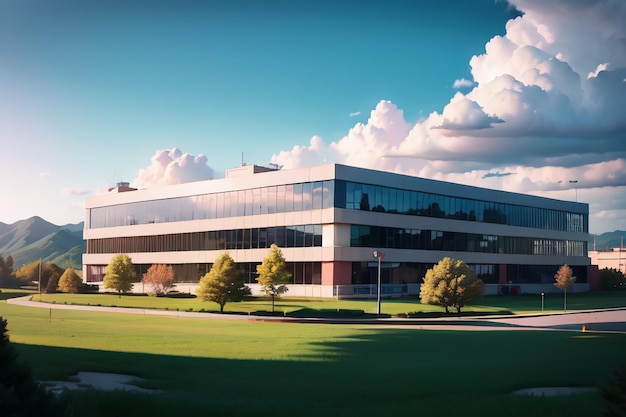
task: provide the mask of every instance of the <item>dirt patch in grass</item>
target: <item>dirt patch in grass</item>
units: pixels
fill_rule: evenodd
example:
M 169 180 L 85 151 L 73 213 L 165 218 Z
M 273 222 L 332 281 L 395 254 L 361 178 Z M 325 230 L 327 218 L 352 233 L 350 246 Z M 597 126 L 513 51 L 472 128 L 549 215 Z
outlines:
M 146 389 L 133 384 L 141 381 L 141 378 L 129 375 L 107 373 L 89 372 L 80 372 L 70 377 L 68 381 L 41 381 L 42 385 L 45 386 L 48 391 L 60 393 L 64 390 L 97 389 L 98 390 L 123 390 L 147 393 L 153 393 L 157 391 Z

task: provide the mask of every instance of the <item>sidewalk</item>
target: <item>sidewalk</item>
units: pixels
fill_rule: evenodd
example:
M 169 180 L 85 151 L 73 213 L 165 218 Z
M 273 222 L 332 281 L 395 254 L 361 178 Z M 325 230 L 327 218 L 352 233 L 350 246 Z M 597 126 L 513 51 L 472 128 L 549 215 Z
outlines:
M 237 320 L 273 322 L 312 323 L 344 324 L 359 325 L 378 325 L 412 327 L 433 329 L 486 330 L 566 330 L 626 333 L 626 308 L 605 310 L 575 311 L 559 314 L 508 316 L 441 317 L 437 318 L 376 318 L 356 319 L 302 318 L 211 313 L 133 308 L 56 304 L 30 301 L 31 296 L 7 299 L 7 303 L 11 304 L 37 308 L 46 308 L 52 310 L 65 310 L 88 311 L 109 313 L 164 316 L 216 320 Z

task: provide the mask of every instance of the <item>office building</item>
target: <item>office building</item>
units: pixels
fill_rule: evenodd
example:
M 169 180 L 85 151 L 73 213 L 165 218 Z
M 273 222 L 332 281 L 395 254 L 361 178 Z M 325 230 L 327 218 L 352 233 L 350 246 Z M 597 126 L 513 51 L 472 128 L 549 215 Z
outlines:
M 254 292 L 258 291 L 255 269 L 267 255 L 270 245 L 275 242 L 281 249 L 293 276 L 288 295 L 360 297 L 376 294 L 379 264 L 373 253 L 383 254 L 380 273 L 383 295 L 418 295 L 421 281 L 427 270 L 445 256 L 466 261 L 486 284 L 486 293 L 535 293 L 559 290 L 554 287 L 554 275 L 561 265 L 568 264 L 578 278 L 574 291 L 588 291 L 589 259 L 587 255 L 588 227 L 588 204 L 500 191 L 336 164 L 305 168 L 281 170 L 250 165 L 227 171 L 225 178 L 140 190 L 122 184 L 105 194 L 87 198 L 84 236 L 88 244 L 83 260 L 84 276 L 87 283 L 101 283 L 108 263 L 115 254 L 128 254 L 141 275 L 154 263 L 170 264 L 174 269 L 178 288 L 191 291 L 219 255 L 226 251 L 232 256 Z M 142 283 L 137 283 L 134 290 L 142 291 Z

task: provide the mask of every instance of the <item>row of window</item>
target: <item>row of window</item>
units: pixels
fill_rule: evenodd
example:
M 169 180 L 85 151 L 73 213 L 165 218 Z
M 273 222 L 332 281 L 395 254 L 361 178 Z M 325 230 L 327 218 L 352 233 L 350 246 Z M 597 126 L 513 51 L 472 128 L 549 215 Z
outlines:
M 509 284 L 538 283 L 549 284 L 554 282 L 554 276 L 561 265 L 529 265 L 509 264 L 502 270 L 498 264 L 468 264 L 486 284 L 496 284 L 500 282 L 500 272 L 506 273 L 504 280 Z M 429 263 L 405 262 L 394 264 L 384 263 L 381 272 L 381 283 L 386 284 L 402 284 L 421 283 L 428 269 L 434 266 Z M 287 269 L 292 275 L 291 283 L 320 285 L 322 272 L 321 262 L 286 262 Z M 176 283 L 195 283 L 210 270 L 212 264 L 172 264 Z M 377 284 L 377 265 L 367 262 L 352 262 L 352 285 Z M 242 262 L 236 264 L 236 268 L 243 274 L 246 283 L 257 283 L 256 267 L 259 263 Z M 102 282 L 106 269 L 106 265 L 88 265 L 86 282 Z M 571 266 L 576 277 L 576 283 L 587 283 L 587 268 L 583 266 Z M 137 276 L 137 282 L 135 286 L 142 285 L 141 278 L 151 265 L 145 264 L 136 264 Z
M 557 210 L 523 206 L 494 202 L 455 197 L 423 192 L 407 190 L 350 182 L 341 183 L 337 181 L 337 195 L 345 195 L 345 206 L 343 206 L 344 201 L 337 201 L 337 205 L 350 209 L 452 219 L 501 224 L 515 226 L 553 230 L 580 232 L 587 231 L 586 216 L 579 213 L 573 213 Z
M 231 230 L 224 230 L 162 235 L 92 239 L 87 240 L 87 253 L 93 254 L 112 253 L 133 253 L 212 250 L 247 249 L 258 249 L 269 248 L 273 242 L 281 248 L 322 246 L 322 227 L 319 223 L 312 225 L 285 226 Z
M 553 284 L 555 275 L 561 265 L 533 265 L 507 264 L 502 270 L 498 264 L 467 264 L 485 284 L 496 284 L 503 281 L 509 284 L 525 284 L 529 283 L 544 284 Z M 401 262 L 388 267 L 381 268 L 381 283 L 392 284 L 421 283 L 428 269 L 432 268 L 433 264 L 413 262 Z M 372 262 L 352 262 L 352 285 L 358 285 L 377 284 L 377 268 L 372 266 Z M 586 266 L 571 266 L 577 283 L 587 283 L 588 279 Z
M 383 262 L 381 265 L 381 284 L 396 284 L 421 283 L 428 269 L 433 268 L 432 264 L 412 262 L 388 263 Z M 373 267 L 371 260 L 370 262 L 352 262 L 352 285 L 370 285 L 377 284 L 378 280 L 378 271 L 377 267 Z M 484 283 L 493 284 L 499 282 L 499 269 L 498 265 L 492 264 L 467 264 Z
M 576 241 L 534 238 L 530 237 L 516 237 L 430 230 L 360 225 L 352 225 L 350 246 L 355 247 L 370 247 L 404 249 L 435 250 L 512 254 L 560 256 L 587 256 L 587 243 L 583 241 Z
M 246 216 L 321 209 L 334 207 L 348 209 L 472 221 L 542 229 L 576 232 L 587 232 L 588 215 L 557 210 L 462 198 L 337 180 L 280 185 L 251 189 L 131 203 L 90 209 L 90 228 L 100 228 L 155 223 Z
M 313 182 L 281 185 L 250 189 L 158 200 L 130 203 L 90 209 L 90 228 L 97 228 L 168 222 L 172 222 L 258 215 L 321 209 L 333 207 L 334 197 L 334 181 L 320 181 Z
M 306 284 L 321 285 L 321 262 L 286 262 L 286 269 L 292 275 L 291 284 Z M 195 283 L 211 269 L 211 264 L 173 264 L 174 278 L 174 283 Z M 257 278 L 256 267 L 261 263 L 249 263 L 236 263 L 236 268 L 244 277 L 244 282 L 250 284 L 257 283 L 256 278 Z M 106 265 L 88 265 L 86 282 L 102 282 L 106 271 Z M 142 292 L 149 290 L 140 281 L 151 265 L 147 264 L 134 264 L 137 274 L 135 286 L 142 285 Z

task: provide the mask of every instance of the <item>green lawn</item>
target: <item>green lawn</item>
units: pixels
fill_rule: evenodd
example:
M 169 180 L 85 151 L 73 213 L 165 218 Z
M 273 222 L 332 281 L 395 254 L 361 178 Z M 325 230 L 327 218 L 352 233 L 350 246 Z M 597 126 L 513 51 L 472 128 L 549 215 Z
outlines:
M 117 372 L 146 378 L 143 386 L 164 391 L 158 395 L 127 393 L 90 392 L 74 394 L 70 399 L 74 416 L 199 415 L 228 416 L 380 416 L 384 415 L 471 416 L 602 416 L 602 400 L 596 392 L 556 398 L 529 398 L 510 395 L 516 389 L 543 386 L 601 386 L 609 380 L 614 369 L 625 361 L 626 335 L 566 332 L 490 330 L 482 332 L 417 330 L 355 325 L 309 324 L 187 319 L 183 318 L 55 310 L 51 321 L 48 310 L 15 306 L 0 300 L 0 315 L 7 319 L 11 339 L 38 379 L 60 379 L 79 371 Z

